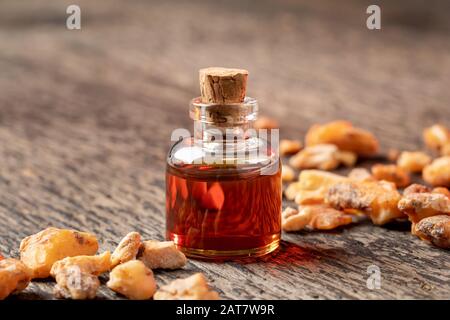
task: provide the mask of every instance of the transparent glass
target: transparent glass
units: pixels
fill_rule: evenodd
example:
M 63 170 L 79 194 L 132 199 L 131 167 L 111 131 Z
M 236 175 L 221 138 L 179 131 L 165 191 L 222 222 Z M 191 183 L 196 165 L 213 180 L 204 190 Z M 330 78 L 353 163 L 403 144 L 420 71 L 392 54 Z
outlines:
M 194 122 L 194 136 L 186 136 L 174 144 L 168 153 L 166 177 L 166 237 L 171 240 L 188 256 L 206 259 L 229 259 L 263 255 L 273 251 L 279 246 L 281 231 L 281 165 L 278 155 L 269 139 L 257 135 L 252 128 L 258 109 L 257 100 L 247 97 L 243 103 L 222 105 L 202 104 L 198 98 L 192 100 L 190 106 L 190 115 Z

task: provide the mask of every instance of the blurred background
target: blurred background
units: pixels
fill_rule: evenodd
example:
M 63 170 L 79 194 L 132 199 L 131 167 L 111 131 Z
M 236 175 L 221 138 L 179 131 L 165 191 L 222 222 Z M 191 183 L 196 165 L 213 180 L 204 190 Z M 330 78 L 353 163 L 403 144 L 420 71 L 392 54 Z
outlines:
M 260 101 L 261 114 L 276 118 L 281 125 L 281 135 L 285 138 L 301 138 L 311 124 L 336 119 L 347 119 L 374 132 L 380 138 L 383 148 L 416 149 L 421 146 L 422 128 L 436 122 L 450 125 L 450 1 L 367 1 L 363 0 L 327 1 L 280 0 L 174 1 L 113 0 L 103 1 L 0 0 L 0 139 L 3 169 L 10 173 L 33 165 L 43 172 L 54 172 L 60 165 L 78 170 L 89 163 L 88 177 L 94 172 L 111 172 L 151 167 L 155 168 L 159 183 L 163 185 L 163 168 L 172 130 L 179 127 L 191 127 L 192 123 L 188 116 L 188 101 L 199 94 L 198 69 L 209 66 L 220 66 L 246 68 L 250 71 L 248 93 Z M 81 7 L 81 30 L 67 30 L 66 25 L 66 7 L 75 3 Z M 366 8 L 371 4 L 381 5 L 381 30 L 368 30 L 366 26 Z

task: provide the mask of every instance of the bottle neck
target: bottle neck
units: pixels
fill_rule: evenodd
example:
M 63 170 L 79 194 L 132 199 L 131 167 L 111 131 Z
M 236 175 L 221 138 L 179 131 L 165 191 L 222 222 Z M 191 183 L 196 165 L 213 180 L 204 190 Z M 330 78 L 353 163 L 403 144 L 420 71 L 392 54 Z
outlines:
M 194 123 L 194 141 L 198 143 L 217 143 L 221 142 L 224 144 L 230 144 L 237 143 L 240 141 L 245 141 L 249 136 L 249 130 L 253 128 L 254 121 L 247 121 L 243 123 L 237 124 L 230 124 L 226 125 L 215 123 L 210 123 L 199 120 L 195 120 Z
M 190 116 L 194 121 L 194 139 L 199 142 L 215 142 L 221 141 L 229 143 L 233 140 L 245 140 L 248 130 L 253 128 L 253 123 L 257 116 L 258 110 L 258 105 L 256 100 L 247 96 L 242 103 L 220 104 L 202 103 L 200 97 L 191 100 L 190 107 Z

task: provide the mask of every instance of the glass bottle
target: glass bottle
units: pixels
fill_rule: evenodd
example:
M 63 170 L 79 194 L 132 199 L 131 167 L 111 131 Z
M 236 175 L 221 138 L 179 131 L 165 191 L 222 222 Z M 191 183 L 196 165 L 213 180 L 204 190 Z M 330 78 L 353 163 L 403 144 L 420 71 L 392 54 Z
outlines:
M 240 103 L 222 104 L 202 103 L 200 96 L 190 102 L 190 116 L 194 121 L 194 135 L 180 134 L 185 136 L 174 144 L 168 153 L 166 175 L 166 237 L 174 242 L 187 256 L 205 259 L 230 259 L 264 255 L 273 251 L 279 246 L 281 231 L 281 165 L 278 154 L 278 136 L 271 133 L 269 139 L 252 128 L 258 112 L 257 100 L 247 97 Z

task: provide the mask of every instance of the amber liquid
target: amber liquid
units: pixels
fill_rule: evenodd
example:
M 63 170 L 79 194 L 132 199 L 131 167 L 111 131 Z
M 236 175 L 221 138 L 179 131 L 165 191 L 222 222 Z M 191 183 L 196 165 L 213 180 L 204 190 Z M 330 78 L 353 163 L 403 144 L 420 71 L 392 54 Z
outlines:
M 180 167 L 168 165 L 166 180 L 166 218 L 167 238 L 175 242 L 178 247 L 191 257 L 218 259 L 251 256 L 258 256 L 269 253 L 278 247 L 281 231 L 281 177 L 280 162 L 275 162 L 275 175 L 260 175 L 260 169 L 221 168 L 206 166 L 197 166 L 187 165 Z

